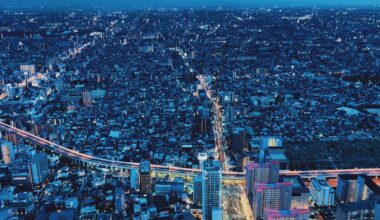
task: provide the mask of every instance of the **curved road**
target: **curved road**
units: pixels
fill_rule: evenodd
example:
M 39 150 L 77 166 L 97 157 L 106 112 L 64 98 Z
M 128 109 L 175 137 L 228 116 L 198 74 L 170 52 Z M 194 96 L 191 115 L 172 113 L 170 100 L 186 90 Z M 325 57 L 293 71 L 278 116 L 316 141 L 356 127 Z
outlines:
M 46 149 L 71 159 L 82 162 L 101 167 L 110 167 L 122 170 L 137 169 L 139 168 L 139 163 L 120 161 L 111 160 L 85 154 L 62 146 L 12 126 L 2 122 L 0 122 L 0 129 L 9 132 L 15 132 L 19 136 L 27 140 L 35 143 Z M 335 177 L 341 174 L 360 174 L 364 173 L 371 176 L 380 176 L 380 168 L 368 168 L 366 169 L 357 169 L 323 170 L 295 171 L 282 170 L 279 174 L 286 175 L 299 175 L 304 178 L 309 178 L 322 175 L 328 177 Z M 151 165 L 152 171 L 170 174 L 177 174 L 195 176 L 201 173 L 200 169 L 196 169 L 177 167 L 173 167 L 158 165 Z M 223 171 L 223 179 L 230 180 L 244 180 L 245 174 L 241 172 L 237 172 Z

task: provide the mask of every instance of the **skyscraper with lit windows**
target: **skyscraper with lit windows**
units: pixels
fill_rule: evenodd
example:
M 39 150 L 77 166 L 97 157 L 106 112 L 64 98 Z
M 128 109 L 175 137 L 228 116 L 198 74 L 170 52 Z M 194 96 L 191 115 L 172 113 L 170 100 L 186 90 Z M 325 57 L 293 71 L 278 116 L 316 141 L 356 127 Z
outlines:
M 146 160 L 145 160 L 141 162 L 140 163 L 139 178 L 140 192 L 143 194 L 147 194 L 151 192 L 152 191 L 151 178 L 151 171 L 150 162 Z
M 255 183 L 254 187 L 253 198 L 252 205 L 253 203 L 253 218 L 254 220 L 263 218 L 265 209 L 290 209 L 291 205 L 292 191 L 292 182 L 282 182 L 280 183 Z
M 272 162 L 262 163 L 248 163 L 246 167 L 246 186 L 247 194 L 249 195 L 252 193 L 253 189 L 255 183 L 274 183 L 279 181 L 279 169 L 280 163 L 277 161 L 270 161 Z
M 9 164 L 13 162 L 15 160 L 15 156 L 14 147 L 12 143 L 7 141 L 5 141 L 1 143 L 1 149 L 3 160 L 3 161 L 5 164 Z
M 222 169 L 220 161 L 208 160 L 203 163 L 202 178 L 202 220 L 212 220 L 213 218 L 212 214 L 212 210 L 219 209 L 221 208 L 222 190 Z
M 48 176 L 49 175 L 49 171 L 47 155 L 44 153 L 37 153 L 32 156 L 32 158 L 30 162 L 29 161 L 28 167 L 30 178 L 33 186 L 36 186 L 42 184 Z

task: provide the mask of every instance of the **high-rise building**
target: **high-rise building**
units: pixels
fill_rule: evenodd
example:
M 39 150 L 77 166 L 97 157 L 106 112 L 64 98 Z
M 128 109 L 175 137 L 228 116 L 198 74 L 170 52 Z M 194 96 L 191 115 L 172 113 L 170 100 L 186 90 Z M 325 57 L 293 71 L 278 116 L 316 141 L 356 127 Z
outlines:
M 376 213 L 375 214 L 376 207 L 374 203 L 368 200 L 364 201 L 354 202 L 342 203 L 338 203 L 337 207 L 336 216 L 336 220 L 380 220 L 380 216 Z
M 42 153 L 37 153 L 33 155 L 31 160 L 28 165 L 29 175 L 33 186 L 36 186 L 41 184 L 48 177 L 49 173 L 48 161 L 47 156 L 46 154 L 41 152 Z
M 214 208 L 216 207 L 212 208 L 212 220 L 219 220 L 223 219 L 223 212 L 222 208 Z
M 308 209 L 309 207 L 310 191 L 308 187 L 305 184 L 301 177 L 296 175 L 288 175 L 284 176 L 279 177 L 281 178 L 280 182 L 291 182 L 292 184 L 292 193 L 291 208 L 294 209 Z
M 137 169 L 131 169 L 130 174 L 130 179 L 131 189 L 136 190 L 138 189 L 139 180 L 138 173 Z
M 91 92 L 89 91 L 84 91 L 82 97 L 83 101 L 83 105 L 86 106 L 91 106 L 92 104 L 92 99 Z
M 126 203 L 125 195 L 125 191 L 120 187 L 117 187 L 115 190 L 115 209 L 116 213 L 120 214 L 125 215 Z
M 340 175 L 338 176 L 336 192 L 336 196 L 338 201 L 342 203 L 353 202 L 357 201 L 358 194 L 357 187 L 357 186 L 362 184 L 357 182 L 357 175 L 352 175 L 348 174 L 350 175 Z
M 241 172 L 243 172 L 245 168 L 248 163 L 249 159 L 249 157 L 243 153 L 239 154 L 237 154 L 236 157 L 236 171 Z
M 264 220 L 308 220 L 309 218 L 310 213 L 309 209 L 265 209 Z
M 222 168 L 220 162 L 212 160 L 208 160 L 203 163 L 202 178 L 202 220 L 212 220 L 212 210 L 216 208 L 221 208 L 222 186 Z
M 232 134 L 232 150 L 237 153 L 240 153 L 246 149 L 248 145 L 248 141 L 246 129 L 239 127 L 238 128 L 234 128 Z
M 200 133 L 207 134 L 211 132 L 211 122 L 210 118 L 206 118 L 200 117 L 198 116 L 196 120 L 197 120 L 198 132 Z
M 150 193 L 152 189 L 151 180 L 151 171 L 150 162 L 145 160 L 141 162 L 140 161 L 139 179 L 140 191 L 142 194 L 146 194 Z
M 211 132 L 211 126 L 210 111 L 209 107 L 205 104 L 203 105 L 198 107 L 197 111 L 196 120 L 196 124 L 197 132 L 207 134 Z M 206 101 L 203 102 L 207 103 Z
M 279 163 L 276 161 L 270 161 L 272 162 L 262 163 L 248 163 L 246 169 L 246 186 L 247 194 L 249 195 L 252 193 L 253 189 L 255 183 L 275 183 L 279 181 Z
M 25 65 L 20 65 L 20 70 L 23 72 L 25 72 L 33 74 L 36 72 L 36 66 L 33 64 L 23 64 Z
M 204 152 L 203 153 L 199 153 L 198 155 L 199 165 L 199 169 L 202 169 L 203 162 L 207 160 L 208 158 L 208 154 Z
M 194 187 L 193 194 L 193 203 L 196 205 L 201 206 L 202 204 L 202 175 L 199 175 L 195 177 L 193 181 L 193 189 Z
M 334 205 L 334 198 L 335 192 L 333 188 L 323 179 L 317 178 L 319 179 L 315 178 L 311 180 L 311 190 L 310 188 L 311 193 L 311 197 L 314 202 L 319 206 L 330 206 Z
M 364 174 L 359 175 L 339 175 L 338 177 L 336 193 L 337 198 L 340 203 L 354 202 L 363 200 L 372 199 L 370 198 L 377 190 L 376 184 L 371 180 L 371 178 Z
M 265 209 L 290 209 L 291 205 L 292 189 L 292 182 L 270 183 L 260 183 L 256 182 L 254 186 L 253 197 L 252 201 L 253 207 L 253 219 L 261 219 L 264 217 L 264 213 Z
M 4 139 L 7 141 L 12 142 L 12 143 L 17 145 L 18 143 L 18 137 L 16 133 L 17 132 L 11 131 L 9 132 L 5 132 Z M 12 125 L 10 126 L 14 126 L 16 125 Z
M 338 202 L 336 215 L 336 219 L 340 220 L 363 219 L 371 219 L 380 220 L 380 188 L 371 178 L 364 174 L 359 175 L 339 175 L 338 177 L 337 190 L 337 194 L 336 194 Z
M 5 164 L 9 164 L 13 162 L 15 160 L 15 156 L 14 147 L 12 143 L 7 141 L 5 141 L 1 143 L 1 149 L 3 160 L 3 161 Z

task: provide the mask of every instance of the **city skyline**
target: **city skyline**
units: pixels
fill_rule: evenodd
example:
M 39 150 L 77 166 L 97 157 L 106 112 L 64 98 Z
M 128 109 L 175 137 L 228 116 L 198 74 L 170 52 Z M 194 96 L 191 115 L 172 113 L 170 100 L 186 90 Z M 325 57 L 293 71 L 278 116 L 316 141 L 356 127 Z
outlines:
M 380 125 L 380 67 L 379 8 L 375 7 L 310 6 L 265 9 L 243 6 L 244 1 L 235 1 L 241 6 L 221 6 L 190 10 L 136 7 L 131 9 L 108 1 L 109 6 L 92 10 L 92 4 L 100 6 L 100 0 L 85 5 L 86 11 L 74 0 L 71 6 L 59 6 L 60 2 L 44 0 L 51 6 L 29 7 L 30 1 L 18 1 L 19 7 L 6 7 L 0 14 L 0 219 L 52 219 L 201 220 L 280 220 L 317 220 L 380 219 Z M 171 1 L 159 1 L 164 6 Z

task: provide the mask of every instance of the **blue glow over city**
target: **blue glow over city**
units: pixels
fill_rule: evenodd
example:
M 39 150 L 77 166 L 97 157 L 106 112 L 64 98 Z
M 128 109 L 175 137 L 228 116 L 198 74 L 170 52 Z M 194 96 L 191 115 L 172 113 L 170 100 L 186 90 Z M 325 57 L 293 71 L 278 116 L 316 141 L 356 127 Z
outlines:
M 191 0 L 71 0 L 0 0 L 0 219 L 77 220 L 119 219 L 144 220 L 320 220 L 380 220 L 380 0 Z

